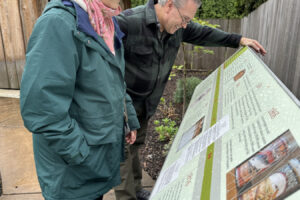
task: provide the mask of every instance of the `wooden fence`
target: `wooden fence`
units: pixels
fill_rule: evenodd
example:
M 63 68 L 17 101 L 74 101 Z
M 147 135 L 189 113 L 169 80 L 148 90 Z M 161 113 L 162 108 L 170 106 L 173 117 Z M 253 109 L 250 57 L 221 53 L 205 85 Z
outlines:
M 37 18 L 40 14 L 45 5 L 49 1 L 45 0 L 0 0 L 0 88 L 8 88 L 17 89 L 19 88 L 25 61 L 25 49 L 34 24 Z
M 242 19 L 241 24 L 241 33 L 248 37 L 254 38 L 261 42 L 268 52 L 266 56 L 262 57 L 264 61 L 289 89 L 300 99 L 300 0 L 269 0 L 247 17 Z
M 19 89 L 23 70 L 24 70 L 25 58 L 25 51 L 27 44 L 29 38 L 37 18 L 39 17 L 48 1 L 49 0 L 0 0 L 0 88 Z M 126 8 L 130 7 L 130 0 L 121 0 L 121 6 L 126 9 Z

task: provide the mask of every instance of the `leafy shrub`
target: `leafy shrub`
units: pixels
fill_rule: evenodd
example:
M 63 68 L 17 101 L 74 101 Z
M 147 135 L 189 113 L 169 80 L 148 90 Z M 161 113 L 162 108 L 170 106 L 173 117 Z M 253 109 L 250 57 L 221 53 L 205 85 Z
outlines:
M 143 4 L 147 3 L 148 0 L 131 0 L 131 6 L 132 8 L 140 5 L 145 5 Z
M 241 18 L 248 15 L 251 12 L 257 8 L 263 3 L 267 1 L 268 0 L 202 0 L 202 5 L 198 12 L 196 16 L 200 16 L 199 17 L 204 19 L 211 18 L 226 18 L 230 19 L 237 18 Z
M 229 18 L 227 19 L 241 18 L 248 15 L 250 13 L 257 8 L 263 3 L 267 1 L 268 0 L 202 0 L 202 5 L 196 14 L 196 17 L 199 17 L 203 19 L 214 18 Z M 144 5 L 149 0 L 131 0 L 131 7 L 135 7 L 140 5 Z
M 192 97 L 194 91 L 196 87 L 202 80 L 196 77 L 190 77 L 186 79 L 186 100 L 185 98 L 186 105 L 188 105 Z M 183 103 L 184 89 L 184 81 L 183 79 L 179 79 L 176 83 L 176 88 L 174 96 L 174 102 L 177 103 Z

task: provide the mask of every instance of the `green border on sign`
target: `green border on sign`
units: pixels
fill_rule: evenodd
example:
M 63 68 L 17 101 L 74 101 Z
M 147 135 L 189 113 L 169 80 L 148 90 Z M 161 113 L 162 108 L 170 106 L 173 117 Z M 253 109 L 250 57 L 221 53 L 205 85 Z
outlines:
M 239 51 L 228 59 L 224 64 L 224 69 L 225 69 L 236 59 L 249 48 L 246 46 L 244 47 Z
M 204 170 L 204 175 L 202 184 L 201 199 L 202 200 L 209 200 L 210 198 L 211 185 L 212 177 L 213 160 L 214 152 L 214 143 L 213 143 L 207 148 L 206 157 L 206 158 Z M 211 121 L 211 128 L 217 121 L 218 101 L 219 99 L 220 82 L 221 74 L 221 67 L 219 67 L 217 76 L 215 94 L 214 96 L 213 109 Z

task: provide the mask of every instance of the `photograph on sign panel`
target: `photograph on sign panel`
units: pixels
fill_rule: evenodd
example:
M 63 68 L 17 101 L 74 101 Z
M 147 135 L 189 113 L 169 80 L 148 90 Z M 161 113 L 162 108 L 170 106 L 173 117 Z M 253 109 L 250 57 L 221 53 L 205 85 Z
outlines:
M 281 199 L 282 196 L 286 196 L 287 192 L 299 187 L 298 180 L 298 176 L 299 174 L 297 170 L 300 167 L 294 159 L 300 154 L 300 148 L 289 130 L 274 140 L 238 166 L 226 174 L 227 199 L 237 199 L 242 200 L 247 199 Z M 282 177 L 278 174 L 278 170 L 288 165 L 291 169 L 295 169 L 294 176 L 297 181 L 297 185 L 287 185 L 286 189 L 278 188 L 284 185 L 277 185 L 275 181 L 280 181 Z M 268 192 L 262 193 L 261 189 L 271 189 L 266 186 L 267 183 L 274 187 L 272 191 L 273 197 L 269 198 L 270 197 Z M 289 162 L 293 162 L 293 166 L 290 166 Z M 261 198 L 263 194 L 265 198 Z M 257 193 L 254 195 L 254 191 Z
M 290 160 L 283 166 L 277 170 L 276 170 L 259 182 L 246 191 L 239 195 L 238 200 L 267 199 L 272 199 L 279 200 L 283 199 L 291 194 L 300 188 L 300 157 L 298 158 L 294 158 Z
M 202 117 L 198 122 L 185 132 L 183 134 L 179 143 L 177 151 L 181 150 L 184 146 L 196 137 L 202 133 L 203 129 L 204 121 L 205 117 Z

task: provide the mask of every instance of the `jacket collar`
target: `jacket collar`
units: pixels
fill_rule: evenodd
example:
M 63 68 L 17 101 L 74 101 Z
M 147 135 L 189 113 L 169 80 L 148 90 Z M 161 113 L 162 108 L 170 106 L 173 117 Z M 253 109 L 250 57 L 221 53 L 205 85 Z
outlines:
M 89 20 L 88 14 L 77 4 L 71 1 L 67 0 L 51 0 L 47 5 L 43 13 L 44 13 L 53 8 L 58 8 L 63 9 L 67 11 L 73 15 L 76 19 L 76 27 L 78 31 L 74 32 L 75 36 L 82 41 L 88 46 L 102 53 L 104 58 L 113 65 L 120 69 L 121 72 L 124 76 L 124 70 L 122 70 L 120 63 L 110 51 L 104 41 L 94 30 Z M 125 35 L 121 31 L 115 19 L 113 19 L 115 27 L 115 47 L 116 51 L 119 50 L 122 45 L 122 38 Z M 89 42 L 88 37 L 94 38 L 94 42 Z M 123 54 L 117 55 L 122 57 Z M 85 34 L 80 34 L 81 31 Z M 122 48 L 120 52 L 123 52 Z M 98 43 L 99 45 L 95 44 Z
M 77 17 L 76 18 L 76 25 L 78 30 L 81 31 L 95 39 L 96 41 L 98 40 L 97 36 L 98 36 L 96 32 L 94 30 L 89 20 L 89 17 L 87 12 L 80 7 L 77 3 L 73 2 L 72 3 L 75 9 Z M 63 3 L 65 2 L 69 2 L 67 1 L 63 1 Z
M 146 17 L 146 24 L 148 25 L 153 24 L 157 24 L 158 22 L 154 6 L 154 2 L 153 0 L 149 0 L 147 4 L 146 5 L 146 9 L 145 7 L 146 11 L 145 13 Z
M 74 2 L 67 0 L 63 0 L 62 2 L 65 6 L 69 7 L 73 7 L 75 8 L 76 16 L 76 25 L 78 30 L 93 38 L 97 41 L 101 40 L 97 33 L 95 31 L 90 22 L 88 14 L 82 7 L 75 2 Z M 117 42 L 115 42 L 115 46 L 116 50 L 120 48 L 122 43 L 122 38 L 124 37 L 124 33 L 120 30 L 119 26 L 116 20 L 113 17 L 114 26 L 115 24 L 115 29 L 117 40 Z M 107 48 L 106 49 L 110 52 Z

